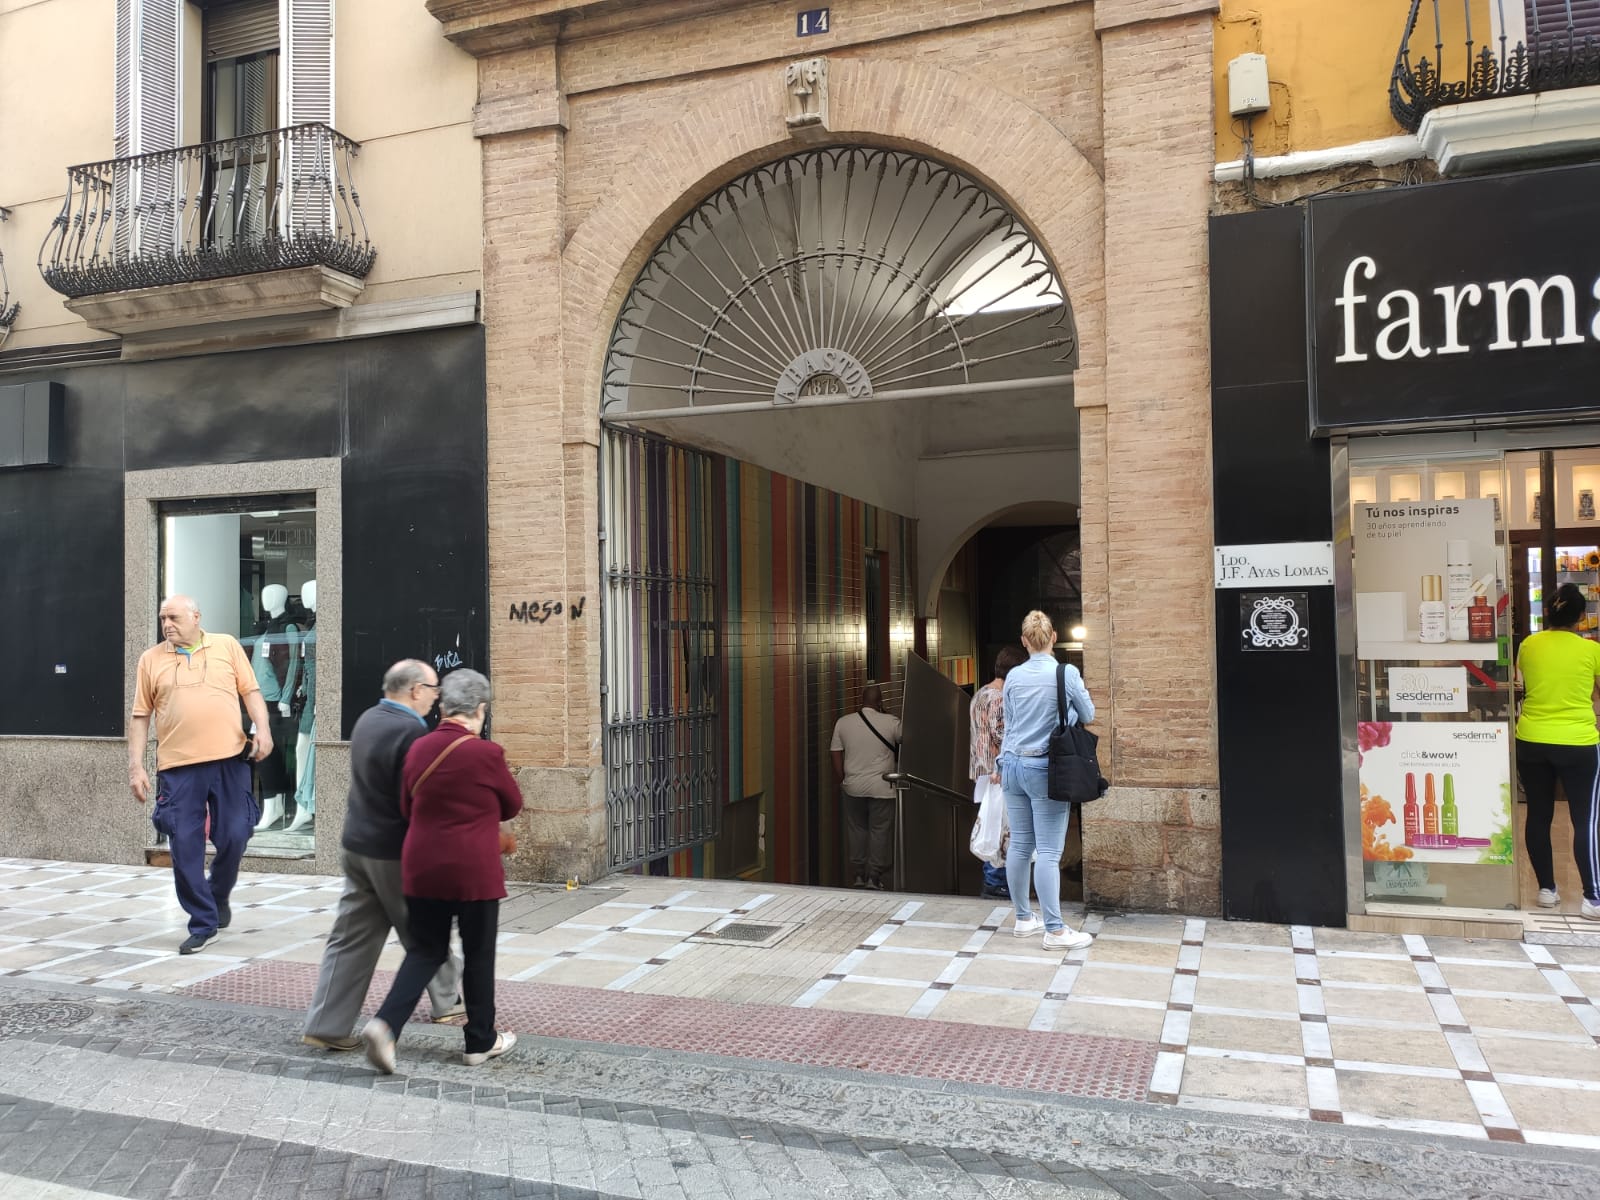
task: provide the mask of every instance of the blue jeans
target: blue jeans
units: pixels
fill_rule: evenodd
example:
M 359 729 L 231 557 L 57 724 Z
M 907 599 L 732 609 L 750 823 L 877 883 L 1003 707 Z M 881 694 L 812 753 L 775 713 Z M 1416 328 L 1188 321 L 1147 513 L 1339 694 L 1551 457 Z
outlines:
M 1060 865 L 1072 806 L 1049 798 L 1047 761 L 1043 756 L 1024 758 L 1005 757 L 1001 762 L 1002 784 L 1011 835 L 1006 865 L 1007 881 L 1017 921 L 1026 921 L 1033 917 L 1029 903 L 1028 868 L 1030 856 L 1037 854 L 1032 877 L 1047 932 L 1058 933 L 1064 928 L 1060 905 Z
M 188 928 L 192 935 L 209 935 L 218 929 L 218 902 L 226 904 L 237 879 L 240 862 L 261 812 L 253 794 L 250 766 L 238 758 L 173 767 L 157 773 L 156 803 L 151 815 L 153 826 L 168 836 L 177 897 L 189 917 Z M 210 840 L 216 851 L 208 878 L 206 867 L 206 821 L 210 820 Z

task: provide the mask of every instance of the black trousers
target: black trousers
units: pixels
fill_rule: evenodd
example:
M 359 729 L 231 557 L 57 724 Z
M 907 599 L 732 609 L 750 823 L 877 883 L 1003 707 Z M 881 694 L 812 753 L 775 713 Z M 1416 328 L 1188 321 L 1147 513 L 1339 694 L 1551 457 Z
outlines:
M 377 1017 L 383 1020 L 398 1038 L 430 981 L 448 958 L 452 918 L 460 930 L 464 960 L 460 984 L 467 1013 L 465 1053 L 481 1053 L 492 1048 L 496 1040 L 494 989 L 494 974 L 499 900 L 455 901 L 406 896 L 408 922 L 414 946 L 408 951 Z
M 854 876 L 890 884 L 893 867 L 895 802 L 892 798 L 860 797 L 845 793 L 841 796 L 846 832 L 847 852 L 850 868 Z
M 1556 888 L 1551 837 L 1556 781 L 1560 781 L 1568 803 L 1574 838 L 1573 852 L 1586 899 L 1599 903 L 1600 854 L 1596 826 L 1600 813 L 1595 794 L 1600 775 L 1600 747 L 1550 744 L 1517 740 L 1516 745 L 1517 768 L 1527 802 L 1525 845 L 1540 888 Z

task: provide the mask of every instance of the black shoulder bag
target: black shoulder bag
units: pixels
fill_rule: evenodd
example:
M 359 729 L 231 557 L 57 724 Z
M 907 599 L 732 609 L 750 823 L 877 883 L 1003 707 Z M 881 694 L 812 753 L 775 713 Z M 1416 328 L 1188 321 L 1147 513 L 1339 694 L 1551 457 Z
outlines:
M 1087 803 L 1102 797 L 1109 788 L 1098 767 L 1097 752 L 1098 737 L 1079 723 L 1069 724 L 1064 680 L 1066 664 L 1058 663 L 1056 676 L 1058 700 L 1058 726 L 1048 741 L 1048 793 L 1052 799 L 1063 802 Z

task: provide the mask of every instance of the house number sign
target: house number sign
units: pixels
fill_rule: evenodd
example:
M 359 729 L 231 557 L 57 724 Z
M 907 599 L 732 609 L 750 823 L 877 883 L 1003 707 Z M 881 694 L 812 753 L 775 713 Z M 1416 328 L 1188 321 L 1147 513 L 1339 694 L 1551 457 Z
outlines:
M 796 37 L 808 37 L 828 33 L 830 29 L 830 9 L 826 7 L 798 12 L 796 18 Z

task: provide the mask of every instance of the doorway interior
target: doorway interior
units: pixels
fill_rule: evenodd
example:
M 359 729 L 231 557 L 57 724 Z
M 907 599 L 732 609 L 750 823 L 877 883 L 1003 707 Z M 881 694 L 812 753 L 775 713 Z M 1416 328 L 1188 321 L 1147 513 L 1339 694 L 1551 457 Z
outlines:
M 1031 503 L 1077 506 L 1077 416 L 1071 400 L 1076 334 L 1058 275 L 1022 220 L 976 180 L 928 156 L 874 147 L 834 146 L 795 153 L 742 174 L 689 211 L 647 261 L 620 311 L 606 362 L 602 403 L 603 718 L 612 868 L 830 885 L 845 883 L 839 800 L 828 749 L 833 723 L 854 709 L 868 680 L 882 684 L 891 712 L 900 708 L 907 655 L 920 652 L 956 685 L 970 687 L 976 672 L 977 612 L 945 613 L 941 582 L 962 546 L 995 516 Z M 944 652 L 947 637 L 971 647 L 963 655 Z

